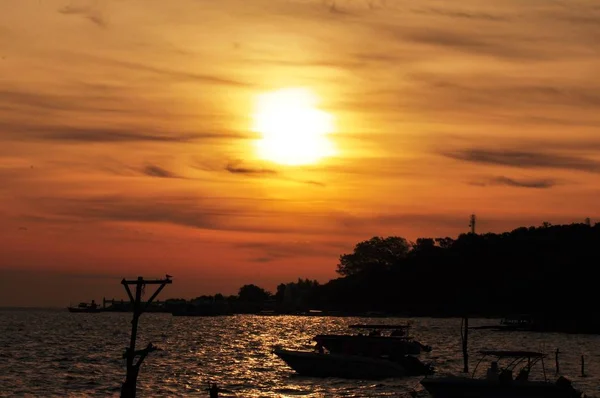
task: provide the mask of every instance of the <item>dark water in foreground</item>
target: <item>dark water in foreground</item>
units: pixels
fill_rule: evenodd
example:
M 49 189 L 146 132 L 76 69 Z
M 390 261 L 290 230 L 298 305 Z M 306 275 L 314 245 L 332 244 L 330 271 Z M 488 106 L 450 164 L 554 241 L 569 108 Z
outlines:
M 353 323 L 398 323 L 406 320 L 389 318 L 376 319 L 356 318 L 269 316 L 240 316 L 201 318 L 172 317 L 166 314 L 145 314 L 141 317 L 139 347 L 150 341 L 165 349 L 149 356 L 142 367 L 139 382 L 139 396 L 208 396 L 204 390 L 208 381 L 215 381 L 232 392 L 223 396 L 253 397 L 405 397 L 416 390 L 426 397 L 419 384 L 420 378 L 396 379 L 381 381 L 349 381 L 338 379 L 316 379 L 299 377 L 271 352 L 274 345 L 301 349 L 311 347 L 311 336 L 326 332 L 348 332 L 347 325 Z M 96 314 L 71 314 L 65 311 L 0 311 L 0 396 L 117 396 L 124 376 L 124 362 L 121 357 L 129 338 L 131 314 L 106 313 Z M 545 364 L 549 375 L 554 375 L 554 357 L 551 353 L 558 347 L 561 351 L 561 371 L 588 394 L 597 395 L 600 387 L 600 336 L 526 333 L 497 333 L 486 331 L 471 331 L 470 340 L 472 368 L 476 360 L 476 351 L 480 349 L 519 349 L 542 350 L 551 354 Z M 422 356 L 436 363 L 438 373 L 458 372 L 463 368 L 460 347 L 460 319 L 413 319 L 413 333 L 420 341 L 433 347 L 433 351 Z M 580 378 L 580 357 L 585 354 L 587 378 Z M 494 320 L 471 320 L 471 326 L 498 322 Z

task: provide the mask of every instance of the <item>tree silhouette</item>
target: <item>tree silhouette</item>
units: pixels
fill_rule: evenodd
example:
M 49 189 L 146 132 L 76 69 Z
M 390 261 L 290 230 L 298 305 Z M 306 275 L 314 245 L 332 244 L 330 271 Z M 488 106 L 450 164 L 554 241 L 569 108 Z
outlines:
M 337 272 L 342 275 L 347 276 L 358 274 L 371 270 L 388 270 L 407 256 L 411 248 L 411 246 L 407 240 L 401 237 L 393 236 L 387 238 L 379 237 L 374 237 L 366 241 L 358 243 L 355 247 L 353 253 L 341 255 L 339 261 Z
M 249 284 L 241 287 L 238 294 L 239 300 L 252 303 L 260 303 L 265 301 L 270 298 L 271 294 L 265 290 L 253 284 Z
M 399 237 L 382 238 L 376 237 L 357 245 L 353 254 L 342 255 L 338 270 L 344 277 L 330 281 L 317 290 L 321 307 L 347 311 L 384 311 L 401 314 L 435 316 L 462 316 L 467 313 L 489 316 L 504 316 L 513 313 L 533 313 L 542 327 L 581 330 L 600 330 L 600 317 L 592 316 L 596 311 L 594 305 L 597 288 L 593 265 L 600 263 L 600 252 L 597 248 L 600 241 L 600 223 L 590 226 L 587 222 L 567 225 L 555 225 L 545 222 L 539 227 L 523 227 L 500 234 L 463 234 L 454 240 L 450 238 L 421 238 L 408 247 L 395 245 L 386 246 L 386 242 L 407 242 Z

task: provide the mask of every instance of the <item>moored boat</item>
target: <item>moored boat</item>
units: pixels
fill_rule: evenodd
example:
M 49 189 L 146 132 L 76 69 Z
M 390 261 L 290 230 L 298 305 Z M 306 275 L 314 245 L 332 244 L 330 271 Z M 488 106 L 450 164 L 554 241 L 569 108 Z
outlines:
M 576 398 L 585 397 L 582 393 L 574 388 L 568 379 L 561 377 L 555 382 L 549 381 L 546 377 L 543 361 L 545 354 L 525 351 L 479 351 L 482 356 L 478 363 L 478 366 L 483 359 L 489 356 L 496 357 L 497 361 L 493 362 L 488 370 L 486 378 L 475 378 L 476 367 L 471 377 L 464 377 L 456 376 L 425 378 L 420 382 L 433 398 L 503 398 L 507 397 L 516 398 Z M 543 380 L 528 380 L 532 367 L 538 362 L 542 362 Z M 509 364 L 503 368 L 498 367 L 498 361 L 502 359 L 510 359 Z M 521 364 L 525 364 L 519 371 L 517 376 L 513 379 L 513 373 Z
M 355 329 L 366 329 L 372 331 L 368 334 L 349 335 L 345 334 L 323 334 L 315 336 L 314 340 L 332 353 L 341 354 L 352 354 L 357 355 L 378 356 L 385 355 L 393 357 L 400 357 L 406 355 L 418 355 L 423 351 L 427 352 L 431 351 L 431 347 L 422 344 L 408 335 L 409 325 L 351 325 L 350 328 Z M 386 330 L 389 334 L 383 334 Z
M 485 330 L 502 331 L 533 331 L 537 329 L 536 325 L 533 319 L 528 315 L 513 315 L 501 319 L 500 323 L 496 325 L 486 325 L 471 327 L 471 329 Z

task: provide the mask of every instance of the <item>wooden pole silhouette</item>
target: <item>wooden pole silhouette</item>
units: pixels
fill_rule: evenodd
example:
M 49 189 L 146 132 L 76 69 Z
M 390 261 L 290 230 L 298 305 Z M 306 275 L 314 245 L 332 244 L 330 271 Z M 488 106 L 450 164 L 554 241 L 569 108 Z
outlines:
M 124 352 L 123 357 L 126 358 L 126 365 L 127 371 L 125 381 L 122 386 L 121 393 L 121 398 L 136 398 L 136 391 L 137 379 L 141 364 L 149 353 L 157 349 L 150 342 L 146 348 L 136 351 L 135 347 L 136 343 L 138 323 L 139 318 L 166 285 L 172 283 L 168 274 L 165 279 L 155 280 L 144 280 L 143 277 L 138 277 L 137 280 L 128 280 L 124 279 L 120 282 L 124 287 L 132 304 L 133 310 L 132 328 L 130 341 L 130 345 Z M 160 285 L 144 306 L 141 300 L 144 289 L 146 285 Z M 135 298 L 132 294 L 129 285 L 136 285 Z M 139 357 L 136 363 L 135 360 L 137 356 Z
M 465 317 L 464 319 L 463 317 L 463 326 L 462 324 L 463 330 L 461 330 L 461 331 L 463 358 L 464 365 L 463 370 L 464 374 L 469 372 L 468 359 L 468 328 L 469 330 L 468 322 L 469 318 Z

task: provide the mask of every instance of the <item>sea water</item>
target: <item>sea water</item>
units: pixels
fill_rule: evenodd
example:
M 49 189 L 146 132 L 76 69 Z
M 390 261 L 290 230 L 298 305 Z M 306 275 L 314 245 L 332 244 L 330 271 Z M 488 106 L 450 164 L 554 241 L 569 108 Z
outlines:
M 207 397 L 207 383 L 214 382 L 228 391 L 221 396 L 240 397 L 393 397 L 427 396 L 420 385 L 420 377 L 379 381 L 307 378 L 299 376 L 271 352 L 277 346 L 292 349 L 310 350 L 313 346 L 312 336 L 322 333 L 351 333 L 347 326 L 354 323 L 412 323 L 410 333 L 422 343 L 433 347 L 433 351 L 421 355 L 422 361 L 434 363 L 438 374 L 460 374 L 463 366 L 460 337 L 460 319 L 345 318 L 341 317 L 265 316 L 174 317 L 169 314 L 146 313 L 140 319 L 137 349 L 144 348 L 149 341 L 163 349 L 149 354 L 142 366 L 138 382 L 138 397 L 185 396 Z M 64 310 L 0 310 L 0 396 L 118 396 L 125 375 L 124 348 L 130 343 L 131 313 L 72 314 Z M 545 361 L 546 372 L 550 378 L 555 378 L 554 352 L 558 347 L 561 374 L 565 375 L 588 394 L 600 396 L 600 336 L 520 332 L 495 332 L 487 330 L 470 330 L 471 371 L 478 360 L 477 351 L 481 349 L 513 349 L 543 351 L 549 354 Z M 497 324 L 498 320 L 470 319 L 470 326 Z M 581 377 L 581 355 L 584 355 L 586 377 Z M 480 367 L 485 370 L 487 362 Z

